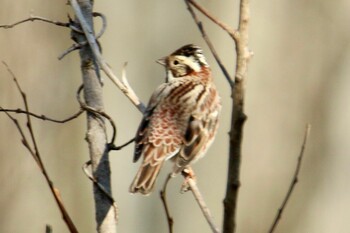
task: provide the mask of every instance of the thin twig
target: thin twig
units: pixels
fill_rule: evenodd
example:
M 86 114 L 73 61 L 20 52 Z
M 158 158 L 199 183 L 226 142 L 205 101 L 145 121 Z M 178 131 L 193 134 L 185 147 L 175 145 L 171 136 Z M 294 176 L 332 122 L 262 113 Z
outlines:
M 91 160 L 89 160 L 83 164 L 82 169 L 85 175 L 98 187 L 100 191 L 106 195 L 112 204 L 112 205 L 114 209 L 115 215 L 118 221 L 118 208 L 116 203 L 114 199 L 110 194 L 104 187 L 104 186 L 97 181 L 95 177 L 93 177 L 93 176 L 88 169 L 89 165 L 90 167 L 92 163 Z
M 125 143 L 119 146 L 115 146 L 114 144 L 110 144 L 108 148 L 110 150 L 120 150 L 125 147 L 129 145 L 130 144 L 135 141 L 135 138 L 133 138 L 131 139 Z
M 239 36 L 239 31 L 232 28 L 218 19 L 217 17 L 213 16 L 210 12 L 195 1 L 193 0 L 185 0 L 188 2 L 192 5 L 202 13 L 213 22 L 223 29 L 224 30 L 236 41 Z
M 28 150 L 36 162 L 42 173 L 43 174 L 52 194 L 60 210 L 62 217 L 71 233 L 76 233 L 78 232 L 64 205 L 59 190 L 56 188 L 51 180 L 43 163 L 41 157 L 37 144 L 33 128 L 31 122 L 30 114 L 26 114 L 27 120 L 27 126 L 30 136 L 34 149 L 30 145 L 27 138 L 24 133 L 22 128 L 16 119 L 11 116 L 8 112 L 4 113 L 13 121 L 17 128 L 22 138 L 22 143 Z M 30 112 L 25 92 L 22 89 L 16 77 L 12 71 L 7 64 L 3 62 L 11 76 L 16 85 L 17 89 L 20 93 L 25 106 L 25 111 Z
M 48 117 L 44 115 L 41 115 L 26 111 L 27 110 L 19 109 L 10 109 L 0 108 L 0 112 L 11 112 L 19 114 L 24 114 L 29 115 L 38 119 L 45 120 L 43 121 L 48 121 L 62 124 L 70 121 L 80 116 L 85 110 L 81 109 L 76 113 L 62 120 L 59 120 Z
M 110 123 L 112 127 L 112 137 L 110 142 L 108 143 L 111 145 L 113 145 L 116 138 L 117 130 L 116 124 L 115 124 L 113 119 L 106 113 L 103 111 L 98 110 L 93 108 L 89 106 L 81 100 L 80 95 L 80 94 L 83 89 L 83 85 L 82 85 L 78 88 L 77 95 L 77 99 L 79 103 L 81 108 L 89 112 L 103 117 L 107 119 Z
M 170 214 L 170 211 L 167 203 L 166 192 L 167 186 L 169 182 L 172 177 L 172 174 L 169 174 L 163 186 L 163 188 L 160 192 L 160 197 L 163 204 L 166 215 L 168 225 L 169 233 L 173 233 L 173 227 L 174 221 Z
M 74 44 L 72 45 L 56 58 L 59 60 L 62 60 L 65 56 L 74 51 L 79 49 L 83 46 L 87 44 L 87 42 L 83 43 L 77 44 Z
M 210 227 L 213 233 L 220 233 L 219 229 L 214 222 L 213 218 L 211 214 L 210 210 L 206 204 L 202 195 L 197 185 L 197 183 L 195 179 L 194 180 L 195 175 L 193 170 L 191 168 L 187 168 L 182 171 L 182 175 L 184 176 L 185 180 L 189 187 L 202 212 Z
M 22 140 L 21 139 L 22 144 L 26 147 L 36 162 L 39 167 L 40 167 L 39 162 L 35 154 L 35 153 L 29 144 L 25 135 L 18 121 L 7 112 L 5 110 L 5 114 L 12 120 L 21 136 Z M 0 108 L 1 110 L 1 106 Z
M 84 41 L 73 45 L 62 53 L 62 54 L 58 56 L 58 59 L 61 60 L 67 55 L 72 52 L 79 49 L 84 46 L 88 44 L 88 41 Z M 93 12 L 93 17 L 100 17 L 102 20 L 102 27 L 98 34 L 97 32 L 96 39 L 99 39 L 104 33 L 106 29 L 107 25 L 107 20 L 105 16 L 101 13 L 97 12 Z M 84 33 L 83 31 L 76 27 L 78 26 L 74 25 L 73 21 L 70 20 L 70 28 L 75 31 L 80 33 Z
M 187 7 L 200 31 L 204 40 L 205 40 L 215 59 L 223 73 L 231 88 L 232 89 L 234 85 L 234 81 L 233 80 L 229 74 L 226 68 L 222 62 L 221 59 L 217 53 L 206 32 L 202 23 L 198 18 L 195 12 L 189 3 L 189 0 L 185 0 Z
M 7 29 L 12 28 L 18 25 L 29 21 L 33 22 L 34 21 L 40 21 L 52 24 L 59 26 L 65 27 L 69 27 L 70 25 L 69 23 L 65 23 L 53 20 L 52 20 L 38 16 L 30 16 L 29 18 L 22 20 L 19 21 L 12 24 L 6 25 L 0 25 L 0 29 L 1 28 Z
M 104 72 L 111 80 L 129 99 L 141 112 L 145 112 L 145 107 L 144 105 L 139 99 L 135 93 L 132 89 L 125 86 L 122 81 L 120 81 L 110 68 L 108 65 L 104 60 L 101 54 L 92 30 L 89 26 L 86 21 L 76 0 L 70 0 L 71 6 L 72 6 L 84 32 L 87 40 L 96 59 Z
M 279 209 L 272 225 L 269 231 L 269 233 L 273 233 L 276 228 L 276 227 L 280 220 L 283 212 L 284 211 L 293 191 L 298 181 L 298 176 L 301 168 L 302 162 L 303 156 L 304 158 L 304 153 L 309 135 L 311 130 L 311 125 L 307 124 L 304 135 L 304 137 L 301 148 L 294 174 L 290 185 L 287 193 Z

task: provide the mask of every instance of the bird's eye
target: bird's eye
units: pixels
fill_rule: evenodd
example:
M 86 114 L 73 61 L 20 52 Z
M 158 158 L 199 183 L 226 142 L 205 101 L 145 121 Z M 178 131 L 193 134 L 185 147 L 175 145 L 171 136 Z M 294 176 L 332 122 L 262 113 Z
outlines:
M 178 65 L 179 63 L 179 61 L 178 60 L 174 60 L 173 63 L 174 65 Z

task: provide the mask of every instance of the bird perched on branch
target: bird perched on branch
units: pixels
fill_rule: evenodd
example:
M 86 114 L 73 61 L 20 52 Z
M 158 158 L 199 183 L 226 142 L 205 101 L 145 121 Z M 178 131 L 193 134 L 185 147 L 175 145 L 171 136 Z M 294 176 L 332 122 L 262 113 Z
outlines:
M 159 86 L 153 94 L 149 102 L 137 132 L 135 139 L 135 145 L 134 162 L 143 157 L 142 163 L 130 187 L 130 192 L 134 194 L 138 192 L 145 195 L 149 194 L 153 189 L 156 179 L 163 164 L 166 160 L 170 159 L 174 162 L 173 173 L 174 176 L 203 156 L 213 141 L 218 127 L 218 118 L 221 107 L 219 95 L 213 82 L 211 71 L 200 47 L 191 44 L 182 47 L 171 54 L 157 61 L 166 67 L 166 82 Z

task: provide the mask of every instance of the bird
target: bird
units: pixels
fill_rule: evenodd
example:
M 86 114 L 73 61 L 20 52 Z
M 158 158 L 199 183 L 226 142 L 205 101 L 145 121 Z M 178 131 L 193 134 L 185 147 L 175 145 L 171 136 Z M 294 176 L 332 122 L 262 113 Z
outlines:
M 212 73 L 200 47 L 192 44 L 188 44 L 178 49 L 169 55 L 156 61 L 165 67 L 166 73 L 166 81 L 155 90 L 150 99 L 135 137 L 135 148 L 133 161 L 137 162 L 142 156 L 143 158 L 141 165 L 130 187 L 130 193 L 140 193 L 144 195 L 149 195 L 152 191 L 161 168 L 166 160 L 170 160 L 174 163 L 171 175 L 176 176 L 204 155 L 212 143 L 217 132 L 219 115 L 221 108 L 221 100 L 213 81 Z

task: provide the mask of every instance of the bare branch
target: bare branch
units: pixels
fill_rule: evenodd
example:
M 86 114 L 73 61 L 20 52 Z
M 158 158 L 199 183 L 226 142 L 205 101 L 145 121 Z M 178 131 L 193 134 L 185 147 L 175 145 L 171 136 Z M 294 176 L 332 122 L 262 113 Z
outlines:
M 24 114 L 29 115 L 38 119 L 45 120 L 43 121 L 48 121 L 62 124 L 70 121 L 80 116 L 85 110 L 81 109 L 76 113 L 62 120 L 59 120 L 48 117 L 44 115 L 41 115 L 26 111 L 22 109 L 9 109 L 1 108 L 0 106 L 0 112 L 11 112 L 19 114 Z
M 226 79 L 229 83 L 231 88 L 233 88 L 234 82 L 230 76 L 226 68 L 222 62 L 214 47 L 204 29 L 202 22 L 200 21 L 199 20 L 196 14 L 189 3 L 189 0 L 185 0 L 186 6 L 187 4 L 188 9 L 192 16 L 192 17 L 196 23 L 197 26 L 201 33 L 203 38 L 206 42 L 212 53 L 215 59 L 223 73 Z
M 272 225 L 269 231 L 269 233 L 273 233 L 281 218 L 283 211 L 284 211 L 293 191 L 297 183 L 299 178 L 298 177 L 301 167 L 305 149 L 307 142 L 311 129 L 311 125 L 307 124 L 304 135 L 304 137 L 297 163 L 292 180 L 287 193 L 279 209 Z
M 232 38 L 232 39 L 237 40 L 239 36 L 239 32 L 236 30 L 235 30 L 226 24 L 221 21 L 216 17 L 211 14 L 210 12 L 195 1 L 193 0 L 185 0 L 188 2 L 192 5 L 208 18 L 228 33 Z
M 244 112 L 245 81 L 247 76 L 247 69 L 249 60 L 252 54 L 249 50 L 248 45 L 248 28 L 250 16 L 249 0 L 240 0 L 239 20 L 238 31 L 234 34 L 230 34 L 236 44 L 236 55 L 237 53 L 235 76 L 235 84 L 232 90 L 232 110 L 230 136 L 229 161 L 227 181 L 226 192 L 224 200 L 224 210 L 223 233 L 231 233 L 235 232 L 236 226 L 236 217 L 238 197 L 238 193 L 240 186 L 240 172 L 242 152 L 241 148 L 243 139 L 243 127 L 247 117 Z
M 129 99 L 141 112 L 144 112 L 145 108 L 144 104 L 141 102 L 133 90 L 125 86 L 118 78 L 113 72 L 104 60 L 100 52 L 95 38 L 92 30 L 86 22 L 86 21 L 76 0 L 70 0 L 71 4 L 80 23 L 85 34 L 87 40 L 96 59 L 104 72 L 111 80 Z
M 42 161 L 40 153 L 37 144 L 34 134 L 33 128 L 31 122 L 30 114 L 26 114 L 27 120 L 27 126 L 30 136 L 34 149 L 30 145 L 27 138 L 24 133 L 22 128 L 16 119 L 12 117 L 9 113 L 5 111 L 5 114 L 13 121 L 17 128 L 22 138 L 22 143 L 28 150 L 36 162 L 45 178 L 45 179 L 56 202 L 62 215 L 62 217 L 71 233 L 76 233 L 78 232 L 65 207 L 59 191 L 54 185 L 50 178 Z M 7 64 L 3 62 L 14 81 L 16 85 L 17 89 L 20 93 L 22 97 L 25 106 L 26 112 L 30 112 L 29 110 L 29 106 L 27 101 L 25 92 L 21 88 L 19 83 L 16 77 L 12 71 Z
M 20 24 L 27 22 L 40 21 L 52 24 L 63 27 L 69 27 L 70 25 L 69 23 L 65 23 L 48 19 L 38 16 L 32 16 L 32 14 L 29 18 L 22 20 L 19 21 L 12 24 L 6 25 L 0 25 L 0 29 L 1 28 L 7 29 L 12 28 Z
M 109 144 L 109 148 L 107 149 L 112 150 L 120 150 L 125 147 L 129 145 L 130 144 L 135 141 L 135 138 L 133 138 L 131 139 L 125 143 L 119 146 L 115 146 L 114 144 Z
M 89 106 L 81 100 L 80 95 L 80 94 L 83 89 L 83 85 L 82 85 L 78 88 L 77 95 L 77 101 L 79 102 L 81 109 L 82 109 L 89 112 L 103 117 L 107 119 L 110 123 L 112 127 L 112 131 L 113 130 L 111 142 L 110 141 L 109 145 L 113 145 L 116 138 L 117 130 L 116 124 L 115 124 L 113 119 L 106 113 L 103 111 L 98 110 L 93 108 Z
M 174 221 L 170 214 L 170 211 L 167 203 L 166 192 L 167 186 L 169 182 L 172 177 L 172 174 L 169 174 L 163 186 L 163 188 L 160 192 L 160 197 L 164 207 L 167 219 L 168 226 L 169 232 L 169 233 L 173 233 L 173 227 Z
M 70 47 L 67 49 L 61 54 L 57 57 L 58 60 L 62 60 L 65 56 L 74 51 L 79 49 L 83 46 L 87 44 L 87 42 L 83 43 L 77 44 L 74 44 Z
M 97 181 L 91 174 L 91 173 L 88 169 L 89 165 L 90 167 L 92 163 L 91 160 L 90 160 L 83 164 L 82 169 L 85 175 L 100 189 L 100 191 L 104 193 L 104 195 L 106 195 L 110 201 L 114 209 L 115 215 L 117 218 L 118 220 L 118 208 L 116 203 L 114 199 L 110 194 L 104 187 L 104 186 Z
M 197 202 L 203 214 L 209 225 L 210 226 L 213 233 L 220 233 L 219 229 L 214 222 L 213 218 L 208 207 L 207 206 L 201 193 L 194 178 L 195 176 L 194 172 L 190 167 L 188 168 L 183 170 L 182 173 L 185 179 L 185 181 L 189 186 L 189 187 Z
M 88 41 L 83 41 L 85 42 L 79 42 L 78 44 L 74 44 L 60 55 L 58 57 L 59 60 L 62 60 L 65 56 L 74 51 L 79 49 L 84 46 L 88 44 Z M 99 33 L 97 33 L 96 38 L 97 39 L 99 39 L 104 33 L 106 29 L 107 25 L 107 20 L 105 16 L 101 13 L 95 12 L 93 13 L 93 17 L 100 17 L 102 20 L 102 27 Z M 85 33 L 82 31 L 78 28 L 72 23 L 71 22 L 70 27 L 71 29 L 75 31 L 81 33 Z
M 110 164 L 108 152 L 109 152 L 107 138 L 106 125 L 103 118 L 108 117 L 104 112 L 103 92 L 100 74 L 100 68 L 98 62 L 91 46 L 85 45 L 80 50 L 80 54 L 82 78 L 84 86 L 84 103 L 86 103 L 85 109 L 87 110 L 87 127 L 86 140 L 88 143 L 91 163 L 92 177 L 99 183 L 93 182 L 93 192 L 94 196 L 96 228 L 98 233 L 117 232 L 117 214 L 115 202 L 109 198 L 112 197 L 111 174 Z M 85 42 L 92 35 L 96 51 L 100 52 L 100 48 L 94 36 L 93 19 L 93 1 L 87 0 L 71 0 L 70 2 L 75 13 L 75 17 L 73 24 L 82 29 L 84 34 L 72 30 L 72 38 L 75 42 L 80 43 Z M 109 121 L 115 128 L 113 121 Z M 116 134 L 116 129 L 113 130 Z
M 240 177 L 241 148 L 243 133 L 243 127 L 246 117 L 244 110 L 245 79 L 247 75 L 247 65 L 252 54 L 248 48 L 248 29 L 250 13 L 249 10 L 249 0 L 241 0 L 240 2 L 238 30 L 235 30 L 212 15 L 210 12 L 200 5 L 194 0 L 185 0 L 189 10 L 210 49 L 212 46 L 204 30 L 201 22 L 197 18 L 190 5 L 194 6 L 198 10 L 213 22 L 226 31 L 233 40 L 235 42 L 237 58 L 234 80 L 229 76 L 225 75 L 231 87 L 232 97 L 232 112 L 230 136 L 230 140 L 229 163 L 226 193 L 224 201 L 224 212 L 223 233 L 232 233 L 235 231 L 236 223 L 235 224 L 237 206 L 238 192 L 240 185 Z M 216 51 L 211 48 L 212 53 L 216 56 Z M 221 61 L 216 58 L 216 59 L 220 66 Z

